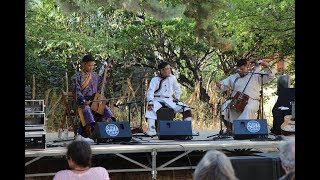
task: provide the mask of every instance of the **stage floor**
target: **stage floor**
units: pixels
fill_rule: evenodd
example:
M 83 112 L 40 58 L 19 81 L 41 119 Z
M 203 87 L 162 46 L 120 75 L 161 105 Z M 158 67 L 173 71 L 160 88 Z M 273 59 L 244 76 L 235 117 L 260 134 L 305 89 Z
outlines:
M 144 137 L 140 134 L 133 135 L 131 142 L 100 143 L 98 146 L 95 142 L 91 145 L 93 155 L 97 156 L 108 155 L 109 161 L 116 162 L 124 161 L 121 166 L 112 167 L 112 164 L 108 164 L 108 170 L 110 173 L 115 172 L 127 172 L 150 171 L 154 180 L 156 177 L 156 172 L 166 170 L 194 169 L 201 157 L 207 150 L 214 149 L 220 150 L 230 154 L 228 156 L 242 155 L 247 154 L 276 152 L 278 151 L 277 147 L 286 137 L 282 136 L 279 140 L 269 134 L 268 139 L 257 139 L 235 140 L 231 137 L 227 138 L 221 138 L 207 137 L 216 134 L 218 134 L 219 130 L 199 130 L 199 136 L 194 136 L 192 140 L 160 140 L 156 137 L 152 138 L 148 137 Z M 25 161 L 26 177 L 37 176 L 51 176 L 58 170 L 68 168 L 64 165 L 52 172 L 32 168 L 33 165 L 38 166 L 45 166 L 45 164 L 37 161 L 46 160 L 54 158 L 63 159 L 66 152 L 66 145 L 73 141 L 73 133 L 69 131 L 67 140 L 59 141 L 57 133 L 46 133 L 46 149 L 34 150 L 25 149 Z M 179 162 L 186 158 L 187 156 L 189 163 Z M 190 162 L 190 157 L 196 157 L 196 159 Z M 128 166 L 123 163 L 127 162 Z

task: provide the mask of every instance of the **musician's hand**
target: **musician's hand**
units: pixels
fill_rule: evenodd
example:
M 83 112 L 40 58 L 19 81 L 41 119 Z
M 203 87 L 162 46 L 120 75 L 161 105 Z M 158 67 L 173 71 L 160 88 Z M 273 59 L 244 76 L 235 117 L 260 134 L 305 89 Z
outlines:
M 152 100 L 151 99 L 148 103 L 147 109 L 150 111 L 153 110 L 154 105 Z
M 265 68 L 268 68 L 269 67 L 269 63 L 261 60 L 260 62 L 259 60 L 259 64 Z
M 110 68 L 108 69 L 112 68 L 112 65 L 107 63 L 108 62 L 104 62 L 104 67 L 106 68 Z
M 89 101 L 83 100 L 83 105 L 88 105 L 92 102 Z
M 150 111 L 153 110 L 153 106 L 149 106 L 148 104 L 147 109 L 148 110 Z

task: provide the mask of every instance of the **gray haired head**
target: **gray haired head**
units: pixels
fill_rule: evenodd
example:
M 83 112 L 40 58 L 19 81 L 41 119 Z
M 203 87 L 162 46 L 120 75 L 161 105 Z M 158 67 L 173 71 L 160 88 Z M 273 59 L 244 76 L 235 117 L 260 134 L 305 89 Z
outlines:
M 286 172 L 295 171 L 295 139 L 296 138 L 292 137 L 287 140 L 279 145 L 279 155 L 282 165 L 282 166 Z
M 195 180 L 213 180 L 211 179 L 218 180 L 237 180 L 233 167 L 229 158 L 223 153 L 217 150 L 209 150 L 205 155 L 200 161 L 197 166 L 194 173 L 193 178 Z

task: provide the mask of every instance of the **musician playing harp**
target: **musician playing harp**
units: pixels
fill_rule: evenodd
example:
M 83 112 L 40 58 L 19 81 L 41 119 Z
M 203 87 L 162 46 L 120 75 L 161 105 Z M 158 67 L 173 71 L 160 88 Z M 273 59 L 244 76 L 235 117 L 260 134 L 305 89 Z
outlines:
M 250 67 L 251 63 L 245 59 L 239 59 L 235 61 L 238 72 L 229 76 L 221 81 L 216 83 L 217 91 L 221 92 L 225 91 L 229 89 L 232 92 L 230 98 L 223 103 L 221 107 L 221 114 L 225 125 L 227 129 L 226 131 L 230 136 L 232 131 L 232 126 L 233 120 L 238 119 L 257 119 L 257 113 L 259 109 L 261 84 L 261 79 L 263 84 L 269 82 L 275 78 L 275 76 L 270 67 L 268 63 L 263 61 L 259 61 L 256 63 L 254 69 Z M 260 72 L 260 65 L 265 68 Z M 252 69 L 252 71 L 248 71 Z
M 86 138 L 90 138 L 91 137 L 96 120 L 99 118 L 99 121 L 105 121 L 109 118 L 115 121 L 115 118 L 109 107 L 107 106 L 104 107 L 103 115 L 100 116 L 92 110 L 91 105 L 93 101 L 95 95 L 98 91 L 98 85 L 101 83 L 106 72 L 105 69 L 109 67 L 105 61 L 98 74 L 93 71 L 95 67 L 95 60 L 93 56 L 89 54 L 83 56 L 81 64 L 81 70 L 71 77 L 72 85 L 72 91 L 76 94 L 78 110 L 84 133 L 81 134 Z

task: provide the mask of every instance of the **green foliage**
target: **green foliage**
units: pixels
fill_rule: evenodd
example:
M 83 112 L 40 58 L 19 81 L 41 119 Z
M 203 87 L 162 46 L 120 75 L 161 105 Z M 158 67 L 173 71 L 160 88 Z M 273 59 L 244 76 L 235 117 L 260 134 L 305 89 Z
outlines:
M 109 83 L 121 83 L 117 78 L 124 78 L 145 75 L 145 73 L 153 74 L 159 61 L 166 60 L 173 66 L 174 73 L 179 77 L 179 81 L 184 87 L 183 99 L 189 99 L 197 90 L 205 94 L 200 99 L 206 102 L 210 102 L 205 97 L 213 83 L 229 75 L 234 65 L 233 58 L 241 57 L 249 51 L 253 51 L 253 60 L 278 52 L 288 65 L 287 73 L 294 75 L 294 35 L 295 31 L 294 6 L 294 0 L 233 0 L 229 1 L 215 0 L 128 0 L 114 0 L 106 1 L 100 0 L 80 1 L 70 0 L 66 1 L 56 0 L 28 0 L 26 4 L 25 23 L 25 48 L 26 86 L 31 87 L 32 75 L 36 76 L 36 89 L 38 96 L 43 97 L 46 90 L 51 88 L 56 90 L 65 89 L 65 74 L 71 75 L 76 71 L 74 67 L 85 53 L 92 53 L 100 62 L 108 57 L 114 67 L 113 76 Z M 110 86 L 107 90 L 110 94 L 119 93 Z M 122 86 L 121 93 L 129 93 Z M 200 89 L 195 88 L 195 82 L 200 85 Z
M 277 51 L 281 53 L 285 56 L 292 55 L 294 52 L 295 43 L 294 38 L 295 29 L 294 0 L 253 0 L 249 1 L 237 0 L 228 1 L 227 9 L 219 15 L 219 18 L 215 19 L 217 26 L 220 31 L 219 33 L 223 36 L 231 38 L 236 44 L 235 51 L 240 52 L 250 51 L 253 48 L 261 56 L 267 55 Z

